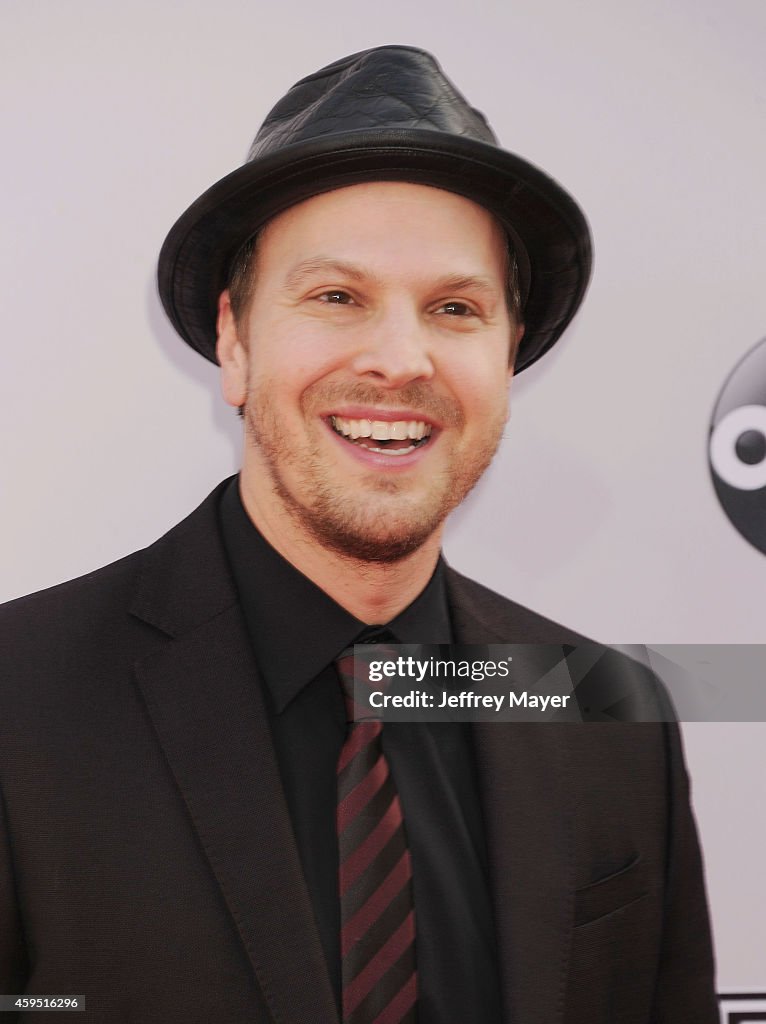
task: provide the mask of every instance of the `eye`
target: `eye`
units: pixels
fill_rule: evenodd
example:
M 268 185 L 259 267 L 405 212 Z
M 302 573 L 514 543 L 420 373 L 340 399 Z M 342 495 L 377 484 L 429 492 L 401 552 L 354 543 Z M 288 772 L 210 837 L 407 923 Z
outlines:
M 439 309 L 446 311 L 452 316 L 462 317 L 467 316 L 475 316 L 476 314 L 474 310 L 464 302 L 456 301 L 451 301 L 443 304 Z
M 766 407 L 759 405 L 745 405 L 728 412 L 715 427 L 710 438 L 709 451 L 711 463 L 718 476 L 731 486 L 740 490 L 755 490 L 766 486 Z
M 326 291 L 317 296 L 317 300 L 326 304 L 331 304 L 346 305 L 354 303 L 353 298 L 346 292 L 339 289 Z

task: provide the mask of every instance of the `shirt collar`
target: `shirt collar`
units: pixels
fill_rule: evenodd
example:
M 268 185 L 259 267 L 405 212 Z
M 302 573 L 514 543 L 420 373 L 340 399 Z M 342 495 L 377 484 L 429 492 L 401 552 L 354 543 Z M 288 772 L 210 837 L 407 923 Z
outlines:
M 347 611 L 279 554 L 263 537 L 247 515 L 239 493 L 239 477 L 234 477 L 222 494 L 219 512 L 221 533 L 243 610 L 247 630 L 276 712 L 281 713 L 294 697 L 339 655 L 366 628 L 365 624 Z M 448 644 L 452 638 L 443 561 L 440 556 L 431 579 L 417 598 L 386 625 L 400 643 Z

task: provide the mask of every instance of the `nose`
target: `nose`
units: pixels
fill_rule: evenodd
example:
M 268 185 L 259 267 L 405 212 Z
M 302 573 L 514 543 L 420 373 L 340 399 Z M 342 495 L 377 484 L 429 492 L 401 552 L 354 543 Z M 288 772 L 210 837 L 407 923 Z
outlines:
M 352 368 L 358 375 L 367 377 L 379 384 L 398 389 L 415 380 L 430 380 L 435 372 L 426 325 L 420 323 L 415 312 L 400 310 L 381 314 L 364 327 L 359 347 L 352 361 Z

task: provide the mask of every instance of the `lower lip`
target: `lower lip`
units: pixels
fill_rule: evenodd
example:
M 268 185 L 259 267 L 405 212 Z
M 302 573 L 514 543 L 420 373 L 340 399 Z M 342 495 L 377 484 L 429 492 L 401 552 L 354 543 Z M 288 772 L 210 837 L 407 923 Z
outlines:
M 363 465 L 392 472 L 404 470 L 411 467 L 421 461 L 427 451 L 431 449 L 435 441 L 434 432 L 430 436 L 430 440 L 424 445 L 419 446 L 405 455 L 387 455 L 372 451 L 364 446 L 352 443 L 346 440 L 334 430 L 330 424 L 324 421 L 328 430 L 336 442 L 350 455 Z

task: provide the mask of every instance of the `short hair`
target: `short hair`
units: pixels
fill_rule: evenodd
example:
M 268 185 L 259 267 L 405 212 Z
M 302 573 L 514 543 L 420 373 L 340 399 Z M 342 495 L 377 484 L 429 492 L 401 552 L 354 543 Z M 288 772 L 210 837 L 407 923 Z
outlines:
M 258 245 L 264 229 L 263 226 L 242 245 L 236 254 L 230 268 L 228 286 L 231 308 L 235 321 L 238 325 L 247 314 L 254 292 Z

